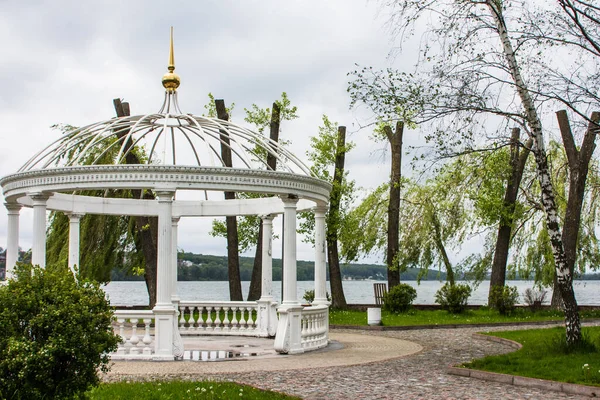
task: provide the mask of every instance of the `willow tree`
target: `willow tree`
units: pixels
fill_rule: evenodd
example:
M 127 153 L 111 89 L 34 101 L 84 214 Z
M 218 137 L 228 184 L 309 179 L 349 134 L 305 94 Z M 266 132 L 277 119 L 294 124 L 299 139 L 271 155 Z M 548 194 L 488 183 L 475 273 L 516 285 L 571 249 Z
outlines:
M 145 275 L 151 308 L 154 304 L 156 297 L 156 235 L 152 235 L 152 225 L 147 216 L 143 219 L 124 216 L 89 215 L 82 216 L 80 227 L 81 242 L 80 263 L 77 267 L 80 276 L 102 282 L 108 282 L 111 278 L 111 271 L 115 268 L 125 269 L 131 273 Z M 49 222 L 47 244 L 47 263 L 64 265 L 68 264 L 68 247 L 69 217 L 62 212 L 51 212 Z M 104 164 L 113 163 L 119 146 L 113 146 L 113 151 L 104 152 L 104 148 L 97 147 L 88 150 L 90 155 L 82 163 L 95 161 Z M 78 194 L 101 197 L 108 195 L 112 197 L 129 198 L 134 197 L 139 198 L 144 195 L 138 190 L 112 190 L 108 192 L 91 190 L 85 190 Z M 141 149 L 133 149 L 127 162 L 139 164 L 145 162 L 145 155 Z M 115 98 L 115 107 L 119 116 L 129 115 L 129 105 Z M 84 141 L 71 151 L 70 157 L 77 157 L 80 151 L 88 144 Z M 76 129 L 69 125 L 57 125 L 54 127 L 66 133 Z M 102 154 L 99 160 L 95 159 Z
M 399 249 L 396 260 L 400 273 L 410 267 L 421 269 L 419 277 L 426 276 L 429 269 L 445 270 L 448 283 L 453 286 L 457 277 L 463 277 L 465 273 L 483 270 L 485 266 L 489 266 L 489 254 L 470 254 L 457 263 L 453 263 L 454 254 L 477 227 L 474 223 L 472 192 L 469 187 L 475 187 L 475 182 L 480 176 L 474 164 L 461 158 L 435 171 L 423 182 L 418 182 L 412 179 L 404 178 L 401 183 Z M 384 229 L 389 199 L 388 184 L 383 184 L 367 195 L 359 205 L 350 212 L 348 225 L 352 227 L 351 232 L 360 232 L 360 234 L 347 234 L 342 237 L 343 252 L 350 257 L 382 250 L 388 240 Z

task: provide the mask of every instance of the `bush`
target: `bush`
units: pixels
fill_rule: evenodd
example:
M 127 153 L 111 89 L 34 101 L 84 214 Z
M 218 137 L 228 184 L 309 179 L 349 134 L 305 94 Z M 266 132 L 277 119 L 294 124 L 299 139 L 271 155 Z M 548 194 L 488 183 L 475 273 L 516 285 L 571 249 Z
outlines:
M 536 290 L 529 288 L 524 291 L 524 301 L 529 307 L 532 312 L 535 312 L 540 310 L 545 300 L 548 291 L 540 290 Z
M 519 295 L 516 286 L 493 286 L 490 295 L 491 302 L 490 307 L 497 310 L 501 315 L 507 315 L 511 313 L 515 310 L 517 301 L 518 303 Z
M 411 308 L 412 302 L 417 298 L 417 293 L 415 289 L 411 286 L 407 284 L 400 284 L 395 286 L 388 292 L 383 296 L 383 309 L 392 312 L 404 312 Z
M 85 281 L 78 283 L 66 267 L 50 266 L 46 269 L 20 264 L 15 269 L 16 279 L 10 280 L 7 285 L 0 288 L 0 399 L 67 399 L 78 398 L 91 387 L 99 383 L 98 370 L 105 372 L 109 370 L 107 353 L 115 350 L 120 339 L 111 331 L 112 311 L 103 291 L 96 284 Z
M 472 290 L 470 286 L 466 284 L 457 284 L 451 285 L 450 283 L 446 283 L 436 292 L 435 297 L 436 303 L 440 304 L 443 309 L 455 314 L 462 313 L 466 308 L 468 300 L 472 292 Z
M 315 291 L 313 290 L 305 290 L 305 292 L 303 296 L 303 298 L 306 302 L 311 303 L 314 301 L 315 295 Z M 326 292 L 326 297 L 327 301 L 331 301 L 330 293 Z

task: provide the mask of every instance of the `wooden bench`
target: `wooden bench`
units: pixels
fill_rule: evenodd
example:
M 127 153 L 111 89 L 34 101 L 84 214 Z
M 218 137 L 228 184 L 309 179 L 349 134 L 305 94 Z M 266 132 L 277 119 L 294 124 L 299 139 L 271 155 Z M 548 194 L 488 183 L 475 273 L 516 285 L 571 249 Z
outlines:
M 385 283 L 374 283 L 374 289 L 375 301 L 376 305 L 381 306 L 383 303 L 383 298 L 384 296 L 387 292 L 387 284 Z

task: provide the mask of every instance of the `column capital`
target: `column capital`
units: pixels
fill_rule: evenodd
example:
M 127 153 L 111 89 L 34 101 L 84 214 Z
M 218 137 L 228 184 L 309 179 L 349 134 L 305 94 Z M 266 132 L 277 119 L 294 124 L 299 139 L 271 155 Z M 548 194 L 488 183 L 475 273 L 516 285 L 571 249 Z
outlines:
M 44 205 L 51 195 L 51 193 L 45 192 L 31 192 L 27 194 L 33 201 L 33 205 Z
M 325 215 L 328 210 L 328 207 L 324 205 L 319 205 L 317 206 L 312 208 L 313 211 L 315 215 L 320 214 L 323 216 Z
M 172 203 L 176 191 L 173 189 L 156 189 L 155 192 L 159 203 L 160 202 L 165 202 Z
M 295 207 L 298 201 L 298 196 L 290 194 L 291 195 L 284 196 L 280 196 L 280 198 L 284 204 L 284 208 L 291 207 Z
M 177 225 L 179 222 L 181 218 L 180 216 L 172 216 L 171 220 L 173 225 Z
M 269 214 L 265 215 L 259 215 L 263 223 L 271 223 L 275 217 L 275 215 Z
M 85 217 L 85 213 L 69 212 L 71 213 L 64 213 L 70 218 L 68 219 L 72 222 L 78 222 L 84 215 Z
M 9 215 L 14 214 L 19 214 L 20 211 L 22 207 L 22 205 L 18 203 L 7 202 L 3 204 L 7 210 Z

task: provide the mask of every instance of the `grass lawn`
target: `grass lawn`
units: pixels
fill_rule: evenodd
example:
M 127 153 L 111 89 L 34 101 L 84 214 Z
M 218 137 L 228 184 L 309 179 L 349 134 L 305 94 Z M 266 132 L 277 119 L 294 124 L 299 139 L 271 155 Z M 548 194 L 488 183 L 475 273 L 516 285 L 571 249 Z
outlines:
M 198 382 L 170 381 L 168 382 L 139 382 L 129 383 L 125 382 L 102 384 L 89 392 L 89 400 L 124 400 L 171 399 L 176 400 L 199 399 L 222 400 L 240 399 L 253 400 L 299 400 L 299 398 L 275 392 L 260 390 L 249 386 L 226 382 L 214 382 L 208 381 Z
M 497 311 L 482 307 L 475 310 L 468 310 L 461 314 L 451 314 L 443 310 L 420 310 L 412 309 L 405 313 L 394 314 L 382 310 L 382 325 L 388 326 L 444 325 L 449 324 L 479 324 L 484 323 L 548 321 L 554 320 L 559 321 L 563 321 L 563 312 L 554 310 L 544 310 L 533 313 L 529 309 L 519 308 L 510 315 L 506 316 L 500 315 Z M 330 312 L 330 324 L 337 325 L 352 325 L 367 326 L 367 311 L 345 310 L 332 310 Z M 600 318 L 600 311 L 585 311 L 580 314 L 582 318 Z
M 522 344 L 522 349 L 508 354 L 497 356 L 490 356 L 464 364 L 465 367 L 482 370 L 565 382 L 600 386 L 600 327 L 586 327 L 582 329 L 585 339 L 592 344 L 568 353 L 564 348 L 565 328 L 557 328 L 516 331 L 495 332 L 489 334 L 513 340 Z

